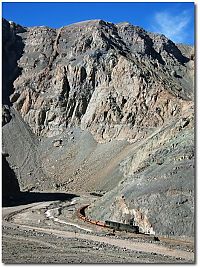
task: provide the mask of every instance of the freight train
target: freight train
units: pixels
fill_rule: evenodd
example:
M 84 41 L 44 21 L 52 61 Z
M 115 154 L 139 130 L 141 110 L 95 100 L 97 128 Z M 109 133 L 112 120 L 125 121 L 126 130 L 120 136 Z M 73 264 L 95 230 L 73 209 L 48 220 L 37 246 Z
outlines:
M 89 218 L 85 215 L 85 209 L 90 205 L 85 205 L 87 206 L 84 206 L 79 209 L 78 210 L 77 215 L 78 213 L 78 217 L 85 221 L 90 223 L 93 224 L 103 227 L 109 228 L 114 230 L 123 231 L 134 233 L 139 233 L 139 228 L 138 226 L 134 226 L 130 224 L 125 224 L 108 220 L 104 222 L 98 221 L 93 220 Z

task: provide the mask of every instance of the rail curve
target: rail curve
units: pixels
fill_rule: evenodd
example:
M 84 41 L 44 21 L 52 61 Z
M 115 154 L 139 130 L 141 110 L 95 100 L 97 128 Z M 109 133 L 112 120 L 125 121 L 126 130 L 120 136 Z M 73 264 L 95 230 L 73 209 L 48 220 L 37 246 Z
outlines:
M 97 226 L 105 227 L 109 228 L 109 226 L 107 226 L 104 222 L 98 221 L 93 220 L 86 216 L 85 213 L 85 209 L 90 205 L 86 205 L 82 207 L 77 210 L 77 213 L 78 217 L 86 222 L 88 222 L 92 224 L 99 225 Z
M 98 225 L 98 226 L 121 231 L 126 231 L 134 233 L 139 233 L 139 227 L 137 226 L 133 226 L 126 224 L 118 223 L 120 222 L 106 221 L 107 222 L 98 221 L 91 219 L 85 215 L 85 209 L 90 205 L 85 205 L 77 210 L 77 213 L 78 217 L 86 222 L 96 225 Z

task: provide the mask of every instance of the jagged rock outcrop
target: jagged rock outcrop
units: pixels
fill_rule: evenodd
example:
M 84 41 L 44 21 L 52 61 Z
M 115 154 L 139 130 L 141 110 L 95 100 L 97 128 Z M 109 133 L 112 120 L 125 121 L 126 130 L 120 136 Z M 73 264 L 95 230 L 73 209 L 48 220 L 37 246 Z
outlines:
M 177 46 L 164 36 L 153 34 L 124 22 L 116 25 L 99 20 L 70 25 L 56 30 L 45 27 L 26 28 L 26 32 L 16 34 L 24 41 L 24 52 L 18 63 L 21 73 L 14 83 L 14 92 L 10 98 L 14 106 L 21 114 L 24 119 L 31 127 L 34 133 L 43 136 L 53 136 L 61 133 L 69 126 L 81 126 L 81 128 L 90 130 L 97 140 L 103 142 L 114 139 L 127 139 L 132 141 L 145 135 L 149 128 L 154 128 L 162 125 L 172 117 L 179 116 L 182 112 L 186 104 L 193 100 L 193 92 L 192 88 L 193 78 L 188 71 L 187 66 L 191 59 L 183 55 Z
M 18 34 L 27 31 L 22 27 L 12 22 L 9 22 L 4 19 L 3 18 L 2 27 L 2 106 L 2 125 L 4 125 L 10 121 L 11 119 L 11 115 L 9 110 L 10 102 L 9 97 L 13 92 L 13 83 L 16 78 L 20 75 L 20 69 L 17 64 L 17 60 L 21 57 L 23 48 L 23 44 L 21 38 Z
M 3 67 L 3 149 L 10 154 L 7 160 L 10 168 L 15 169 L 21 191 L 34 189 L 40 191 L 102 191 L 107 193 L 99 201 L 91 205 L 87 212 L 93 218 L 101 220 L 115 220 L 128 223 L 132 219 L 142 232 L 156 234 L 182 236 L 193 236 L 194 232 L 194 64 L 195 56 L 193 47 L 175 44 L 163 35 L 150 33 L 139 27 L 126 23 L 113 24 L 100 20 L 81 22 L 57 29 L 52 29 L 46 26 L 26 28 L 3 20 Z
M 18 65 L 17 66 L 17 61 L 22 55 L 23 47 L 24 45 L 21 39 L 20 34 L 26 31 L 23 27 L 12 22 L 9 22 L 4 19 L 3 18 L 2 27 L 2 81 L 2 100 L 4 105 L 9 104 L 9 97 L 13 92 L 13 83 L 16 78 L 20 75 L 20 69 Z

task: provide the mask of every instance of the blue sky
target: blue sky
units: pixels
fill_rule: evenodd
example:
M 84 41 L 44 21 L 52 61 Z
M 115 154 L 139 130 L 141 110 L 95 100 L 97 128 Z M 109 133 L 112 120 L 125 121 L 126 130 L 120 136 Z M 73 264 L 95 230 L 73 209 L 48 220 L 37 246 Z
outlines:
M 194 4 L 191 2 L 144 2 L 87 2 L 78 3 L 66 2 L 26 2 L 17 2 L 9 3 L 4 2 L 2 5 L 2 14 L 5 19 L 13 21 L 24 26 L 38 26 L 45 25 L 51 27 L 56 28 L 80 21 L 94 19 L 101 19 L 115 23 L 126 21 L 143 28 L 149 31 L 163 33 L 174 42 L 179 43 L 194 44 Z

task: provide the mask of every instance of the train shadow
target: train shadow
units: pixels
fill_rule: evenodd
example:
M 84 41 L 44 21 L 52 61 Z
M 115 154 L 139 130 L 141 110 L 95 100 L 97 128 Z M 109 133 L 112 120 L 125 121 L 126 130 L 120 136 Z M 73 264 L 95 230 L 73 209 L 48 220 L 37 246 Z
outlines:
M 76 197 L 80 197 L 78 195 L 67 193 L 57 193 L 39 192 L 20 192 L 18 195 L 13 198 L 12 197 L 8 199 L 4 200 L 3 199 L 2 206 L 5 207 L 9 207 L 23 205 L 40 202 L 51 201 L 69 201 Z

